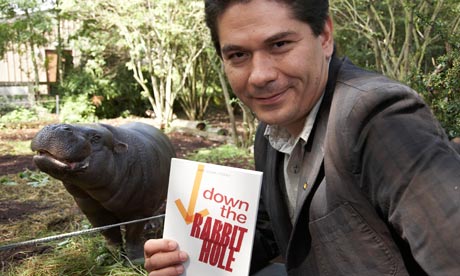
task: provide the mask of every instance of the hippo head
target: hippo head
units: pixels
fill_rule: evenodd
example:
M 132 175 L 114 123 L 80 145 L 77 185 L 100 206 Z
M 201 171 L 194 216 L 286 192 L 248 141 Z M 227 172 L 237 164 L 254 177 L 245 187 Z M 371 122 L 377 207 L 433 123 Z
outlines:
M 65 175 L 77 173 L 82 173 L 91 167 L 91 162 L 97 156 L 105 152 L 105 156 L 109 152 L 121 152 L 126 151 L 127 145 L 115 140 L 111 132 L 103 126 L 98 124 L 87 125 L 53 124 L 45 127 L 38 132 L 31 142 L 31 148 L 36 154 L 33 159 L 34 162 L 40 170 L 58 179 L 62 179 Z

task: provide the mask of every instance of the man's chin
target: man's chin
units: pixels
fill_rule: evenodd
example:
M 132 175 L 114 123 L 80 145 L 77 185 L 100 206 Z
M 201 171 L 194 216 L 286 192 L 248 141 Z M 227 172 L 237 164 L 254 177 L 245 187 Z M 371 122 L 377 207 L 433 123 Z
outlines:
M 270 125 L 282 125 L 285 120 L 284 119 L 284 118 L 280 112 L 276 110 L 269 110 L 271 111 L 267 111 L 257 112 L 255 113 L 255 117 L 260 121 Z

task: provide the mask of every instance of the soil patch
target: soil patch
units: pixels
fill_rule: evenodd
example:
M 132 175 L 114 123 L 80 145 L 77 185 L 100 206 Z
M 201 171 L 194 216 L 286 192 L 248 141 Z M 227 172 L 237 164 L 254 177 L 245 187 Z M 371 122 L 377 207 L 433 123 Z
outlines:
M 43 203 L 36 201 L 27 201 L 25 202 L 12 201 L 8 202 L 0 202 L 0 224 L 12 223 L 21 219 L 26 218 L 32 214 L 43 211 L 44 210 L 53 208 L 53 206 L 44 206 Z

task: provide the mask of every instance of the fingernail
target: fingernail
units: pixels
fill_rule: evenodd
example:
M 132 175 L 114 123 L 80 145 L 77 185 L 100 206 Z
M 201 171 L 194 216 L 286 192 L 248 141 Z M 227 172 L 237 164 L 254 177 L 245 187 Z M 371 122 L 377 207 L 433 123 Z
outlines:
M 176 268 L 176 272 L 179 274 L 182 274 L 184 271 L 184 269 L 183 265 L 179 265 L 174 268 Z
M 186 253 L 182 251 L 180 253 L 179 251 L 179 256 L 181 261 L 183 262 L 187 260 L 188 257 Z
M 176 249 L 177 247 L 177 243 L 173 241 L 170 241 L 168 244 L 169 249 L 172 250 Z

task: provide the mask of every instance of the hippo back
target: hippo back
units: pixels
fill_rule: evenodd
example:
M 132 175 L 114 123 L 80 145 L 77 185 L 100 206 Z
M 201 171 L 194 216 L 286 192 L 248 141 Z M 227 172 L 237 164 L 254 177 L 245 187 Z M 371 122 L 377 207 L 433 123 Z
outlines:
M 149 212 L 143 215 L 150 215 L 152 210 L 158 209 L 164 201 L 166 197 L 168 187 L 171 158 L 175 157 L 175 151 L 167 136 L 160 130 L 150 125 L 142 123 L 135 122 L 116 127 L 106 125 L 102 125 L 111 131 L 116 139 L 128 144 L 128 152 L 119 156 L 116 162 L 121 169 L 126 170 L 126 178 L 120 187 L 119 192 L 115 195 L 105 204 L 109 206 L 112 205 L 127 211 L 133 208 L 142 207 L 141 209 Z M 124 202 L 123 207 L 118 202 Z M 149 205 L 152 209 L 144 207 Z M 136 186 L 131 183 L 138 183 Z M 122 160 L 126 158 L 130 160 Z

